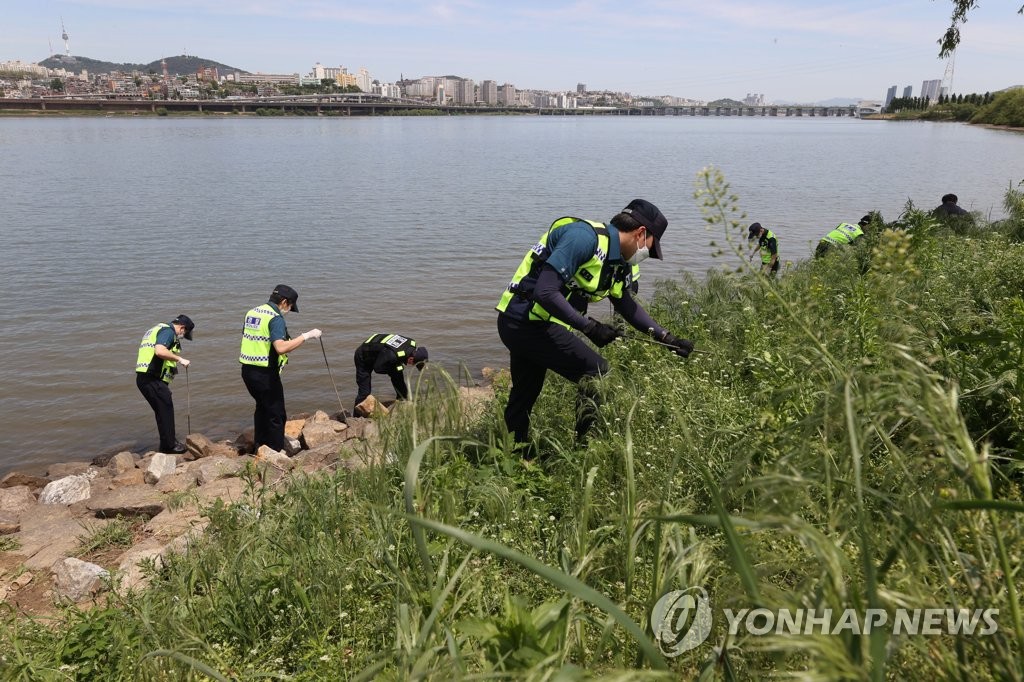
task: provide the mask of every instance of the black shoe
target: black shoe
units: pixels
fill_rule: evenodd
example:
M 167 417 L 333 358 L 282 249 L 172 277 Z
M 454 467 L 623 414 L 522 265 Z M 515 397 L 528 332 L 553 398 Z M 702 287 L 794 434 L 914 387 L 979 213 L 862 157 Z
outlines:
M 188 452 L 186 446 L 179 442 L 175 442 L 174 447 L 166 449 L 161 449 L 160 452 L 167 454 L 184 454 Z

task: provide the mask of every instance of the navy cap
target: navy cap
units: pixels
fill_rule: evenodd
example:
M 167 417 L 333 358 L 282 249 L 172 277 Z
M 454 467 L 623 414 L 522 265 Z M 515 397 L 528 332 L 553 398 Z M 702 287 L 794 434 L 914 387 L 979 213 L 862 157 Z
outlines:
M 667 220 L 660 210 L 649 201 L 641 199 L 633 199 L 621 212 L 628 214 L 647 229 L 648 233 L 654 237 L 654 242 L 650 250 L 650 257 L 663 260 L 660 241 L 667 227 Z
M 194 322 L 186 315 L 181 314 L 171 321 L 171 324 L 179 324 L 185 327 L 184 338 L 188 340 L 192 340 L 192 331 L 194 330 L 195 326 Z
M 758 237 L 759 233 L 762 228 L 761 224 L 758 222 L 754 222 L 749 226 L 748 231 L 748 240 L 752 240 Z
M 276 286 L 271 295 L 272 297 L 277 296 L 279 300 L 285 300 L 289 301 L 292 311 L 298 313 L 297 300 L 298 294 L 291 286 L 280 284 Z

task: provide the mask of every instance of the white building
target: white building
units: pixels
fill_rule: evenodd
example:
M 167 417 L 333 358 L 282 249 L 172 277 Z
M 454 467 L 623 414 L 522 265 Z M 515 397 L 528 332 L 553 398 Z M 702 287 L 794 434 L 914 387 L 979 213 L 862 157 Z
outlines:
M 939 78 L 934 80 L 927 80 L 922 83 L 921 97 L 932 103 L 936 102 L 940 94 L 941 81 Z

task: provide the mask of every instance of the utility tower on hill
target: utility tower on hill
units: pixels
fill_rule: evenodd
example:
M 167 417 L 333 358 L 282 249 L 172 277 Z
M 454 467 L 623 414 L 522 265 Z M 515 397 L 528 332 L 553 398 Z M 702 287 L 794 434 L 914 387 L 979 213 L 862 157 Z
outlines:
M 61 22 L 62 38 L 64 42 L 65 50 L 65 56 L 70 56 L 69 36 L 63 23 L 63 20 L 61 16 Z

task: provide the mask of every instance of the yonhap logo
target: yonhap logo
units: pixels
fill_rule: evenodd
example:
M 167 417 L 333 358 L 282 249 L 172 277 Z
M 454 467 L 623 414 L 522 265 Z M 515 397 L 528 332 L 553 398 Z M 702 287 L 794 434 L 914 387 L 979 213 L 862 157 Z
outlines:
M 669 657 L 674 657 L 695 648 L 705 641 L 710 634 L 712 623 L 712 613 L 706 591 L 700 587 L 691 587 L 684 590 L 678 590 L 670 592 L 661 597 L 655 605 L 650 620 L 654 636 L 662 653 Z

